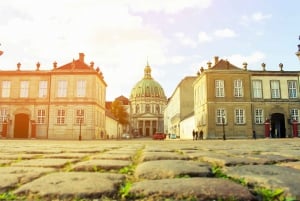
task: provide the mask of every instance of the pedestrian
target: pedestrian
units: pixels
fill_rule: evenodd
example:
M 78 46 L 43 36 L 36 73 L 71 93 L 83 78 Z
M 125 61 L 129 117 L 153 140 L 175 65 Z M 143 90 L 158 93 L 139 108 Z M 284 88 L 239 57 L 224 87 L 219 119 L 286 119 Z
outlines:
M 195 136 L 196 140 L 200 139 L 199 138 L 199 132 L 197 130 Z
M 194 129 L 192 133 L 193 137 L 193 140 L 195 140 L 195 137 L 196 133 Z
M 203 140 L 203 131 L 201 129 L 200 134 L 200 140 Z
M 256 139 L 256 133 L 254 129 L 253 131 L 253 139 L 257 140 Z

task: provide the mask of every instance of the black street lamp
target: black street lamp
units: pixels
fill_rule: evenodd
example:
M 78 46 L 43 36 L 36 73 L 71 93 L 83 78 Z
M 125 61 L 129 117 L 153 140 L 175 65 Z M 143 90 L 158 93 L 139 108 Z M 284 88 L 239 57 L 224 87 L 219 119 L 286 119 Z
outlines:
M 226 140 L 225 129 L 225 119 L 223 114 L 222 118 L 222 122 L 223 132 L 223 140 Z
M 82 139 L 81 130 L 82 121 L 82 117 L 81 116 L 79 120 L 80 128 L 79 137 L 79 141 L 83 140 Z

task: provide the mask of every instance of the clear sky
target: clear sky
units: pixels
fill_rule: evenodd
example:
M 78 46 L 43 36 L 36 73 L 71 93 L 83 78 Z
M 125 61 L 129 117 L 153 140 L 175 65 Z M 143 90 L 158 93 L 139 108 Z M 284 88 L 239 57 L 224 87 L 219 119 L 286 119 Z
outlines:
M 21 70 L 35 70 L 37 61 L 41 63 L 41 69 L 51 69 L 55 60 L 59 66 L 70 62 L 74 59 L 78 59 L 79 52 L 85 53 L 85 60 L 88 65 L 92 60 L 102 71 L 107 85 L 107 100 L 112 100 L 121 95 L 129 97 L 132 88 L 143 76 L 144 68 L 148 61 L 152 69 L 152 75 L 163 87 L 167 96 L 170 97 L 181 80 L 186 76 L 194 76 L 201 66 L 206 67 L 206 63 L 213 60 L 214 55 L 226 60 L 241 68 L 243 62 L 247 62 L 250 70 L 261 70 L 261 63 L 266 63 L 267 70 L 279 70 L 278 64 L 283 62 L 284 70 L 300 70 L 300 63 L 295 54 L 299 42 L 300 28 L 300 0 L 294 0 L 58 0 L 0 0 L 0 49 L 5 52 L 0 58 L 0 69 L 15 69 L 18 62 L 22 63 Z

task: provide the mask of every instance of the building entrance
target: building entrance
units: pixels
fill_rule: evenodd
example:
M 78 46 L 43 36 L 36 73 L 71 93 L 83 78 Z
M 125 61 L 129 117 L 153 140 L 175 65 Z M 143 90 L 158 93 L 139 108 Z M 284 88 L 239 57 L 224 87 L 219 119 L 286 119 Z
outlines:
M 29 115 L 24 113 L 20 113 L 15 115 L 14 133 L 14 138 L 28 138 L 29 130 Z
M 271 116 L 271 136 L 269 137 L 276 138 L 285 138 L 286 136 L 286 131 L 284 118 L 284 114 L 280 113 L 273 113 Z

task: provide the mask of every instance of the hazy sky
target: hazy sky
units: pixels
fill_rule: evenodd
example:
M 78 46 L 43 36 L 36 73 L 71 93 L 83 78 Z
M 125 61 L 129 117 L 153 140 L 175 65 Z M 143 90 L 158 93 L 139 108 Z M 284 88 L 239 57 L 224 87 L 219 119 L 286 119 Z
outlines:
M 0 0 L 0 49 L 5 52 L 0 58 L 0 69 L 15 69 L 18 62 L 22 63 L 21 70 L 35 70 L 37 61 L 41 63 L 41 69 L 51 69 L 55 60 L 59 66 L 70 62 L 74 59 L 78 59 L 78 52 L 86 53 L 85 60 L 88 65 L 92 60 L 102 71 L 107 85 L 107 100 L 112 100 L 121 95 L 129 97 L 132 88 L 143 76 L 144 68 L 148 61 L 152 69 L 152 75 L 163 87 L 167 96 L 170 97 L 178 84 L 185 76 L 194 76 L 201 66 L 206 67 L 206 63 L 213 60 L 214 55 L 226 59 L 240 68 L 243 62 L 248 62 L 248 69 L 261 70 L 261 63 L 266 63 L 267 70 L 279 70 L 278 63 L 284 63 L 284 70 L 300 70 L 300 63 L 295 54 L 299 42 L 300 28 L 300 0 L 294 0 L 58 0 Z

